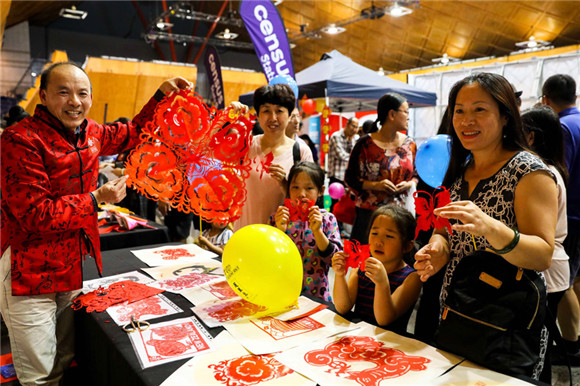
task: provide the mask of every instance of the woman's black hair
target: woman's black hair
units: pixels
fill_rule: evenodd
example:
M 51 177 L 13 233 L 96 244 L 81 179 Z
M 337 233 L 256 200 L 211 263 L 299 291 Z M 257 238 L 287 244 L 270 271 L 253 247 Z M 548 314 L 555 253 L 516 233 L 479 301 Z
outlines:
M 381 126 L 384 124 L 387 118 L 389 111 L 394 110 L 398 110 L 402 104 L 406 102 L 406 99 L 401 95 L 397 93 L 392 92 L 384 95 L 379 99 L 377 107 L 377 118 L 375 124 L 378 122 Z
M 364 134 L 369 134 L 378 131 L 378 128 L 376 124 L 376 121 L 368 120 L 367 120 L 362 124 L 362 130 Z
M 553 109 L 547 106 L 537 106 L 525 111 L 521 114 L 524 129 L 527 133 L 534 132 L 534 141 L 531 146 L 532 150 L 542 158 L 547 164 L 555 167 L 563 178 L 565 184 L 567 185 L 569 178 L 568 171 L 565 160 L 565 148 L 563 130 L 558 116 Z
M 284 107 L 288 110 L 288 114 L 291 114 L 296 105 L 296 101 L 294 93 L 288 84 L 276 84 L 274 85 L 265 85 L 255 90 L 253 98 L 253 104 L 257 114 L 259 116 L 260 106 L 267 103 Z
M 325 176 L 324 172 L 319 165 L 309 161 L 302 161 L 293 165 L 289 172 L 288 178 L 287 191 L 287 197 L 290 197 L 290 186 L 292 182 L 297 175 L 302 172 L 306 173 L 310 178 L 321 194 L 324 192 L 324 184 Z
M 417 223 L 413 214 L 403 207 L 393 204 L 389 204 L 378 207 L 374 210 L 370 218 L 367 235 L 369 235 L 372 228 L 373 224 L 377 217 L 382 216 L 387 216 L 394 220 L 396 226 L 398 231 L 401 236 L 403 248 L 408 242 L 414 242 L 414 236 Z M 414 244 L 413 247 L 409 253 L 405 254 L 405 261 L 408 261 L 408 257 L 413 256 L 415 251 L 416 246 Z
M 443 182 L 444 186 L 449 187 L 463 172 L 464 166 L 467 159 L 471 152 L 463 147 L 453 127 L 453 118 L 457 96 L 460 90 L 465 86 L 476 82 L 480 87 L 492 97 L 497 104 L 501 116 L 506 118 L 507 122 L 503 129 L 503 135 L 502 144 L 504 149 L 517 151 L 528 149 L 524 131 L 522 127 L 521 119 L 514 92 L 512 86 L 503 76 L 492 73 L 476 73 L 465 78 L 454 84 L 449 94 L 448 107 L 448 117 L 451 123 L 448 134 L 452 137 L 451 156 L 448 169 Z

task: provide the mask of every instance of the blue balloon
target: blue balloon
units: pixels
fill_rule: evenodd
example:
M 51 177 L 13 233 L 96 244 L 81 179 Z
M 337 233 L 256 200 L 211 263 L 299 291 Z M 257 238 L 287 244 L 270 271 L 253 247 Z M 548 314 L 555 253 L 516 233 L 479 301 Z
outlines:
M 269 85 L 281 84 L 285 84 L 289 86 L 295 94 L 295 98 L 298 99 L 299 92 L 297 83 L 296 82 L 291 76 L 287 75 L 278 75 L 276 76 L 270 80 Z
M 430 186 L 434 188 L 442 185 L 444 177 L 448 168 L 451 155 L 451 136 L 444 134 L 439 134 L 431 137 L 427 139 L 418 147 L 415 159 L 415 166 L 420 177 L 424 181 Z

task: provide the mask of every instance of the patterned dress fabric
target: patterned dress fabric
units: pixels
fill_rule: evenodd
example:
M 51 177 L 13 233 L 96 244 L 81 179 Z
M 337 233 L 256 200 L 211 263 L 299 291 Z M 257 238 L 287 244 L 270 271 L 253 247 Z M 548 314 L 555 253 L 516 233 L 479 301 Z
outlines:
M 296 244 L 302 257 L 304 272 L 302 294 L 308 294 L 319 298 L 326 301 L 331 301 L 331 295 L 329 288 L 328 272 L 331 265 L 332 256 L 337 252 L 343 249 L 342 241 L 336 219 L 333 214 L 323 209 L 320 209 L 323 218 L 322 225 L 323 232 L 331 242 L 325 251 L 320 251 L 316 245 L 316 242 L 313 234 L 307 223 L 300 221 L 289 221 L 286 232 Z M 275 226 L 273 215 L 270 219 L 270 225 Z
M 450 196 L 452 201 L 471 200 L 488 215 L 513 228 L 517 228 L 514 206 L 515 189 L 519 181 L 526 175 L 535 171 L 544 170 L 552 176 L 548 168 L 537 156 L 525 151 L 521 151 L 515 155 L 495 174 L 489 178 L 479 182 L 470 195 L 468 193 L 468 184 L 462 177 L 458 178 L 450 188 Z M 447 290 L 457 265 L 462 258 L 474 252 L 474 246 L 472 235 L 467 232 L 454 232 L 449 236 L 450 252 L 450 260 L 445 273 L 440 299 L 442 305 L 447 297 Z M 475 242 L 478 249 L 485 249 L 491 246 L 485 237 L 476 237 Z M 547 344 L 546 340 L 541 344 Z
M 416 152 L 416 143 L 408 136 L 401 145 L 395 149 L 386 150 L 376 145 L 369 134 L 359 140 L 352 151 L 345 177 L 347 185 L 357 192 L 355 205 L 359 208 L 373 210 L 382 205 L 394 203 L 404 206 L 405 201 L 409 198 L 407 192 L 397 195 L 391 195 L 385 192 L 380 191 L 362 190 L 362 180 L 374 181 L 391 180 L 395 185 L 401 182 L 411 180 L 415 175 L 414 161 Z

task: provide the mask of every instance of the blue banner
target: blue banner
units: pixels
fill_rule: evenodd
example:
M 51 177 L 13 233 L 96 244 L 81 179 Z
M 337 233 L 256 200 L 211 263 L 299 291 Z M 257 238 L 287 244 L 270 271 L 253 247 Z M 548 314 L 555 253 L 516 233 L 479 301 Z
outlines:
M 277 75 L 288 75 L 294 78 L 294 73 L 290 48 L 284 24 L 276 8 L 270 0 L 242 0 L 240 6 L 240 13 L 253 44 L 257 55 L 260 61 L 268 82 Z
M 211 94 L 211 98 L 214 104 L 214 106 L 221 110 L 225 108 L 224 90 L 219 55 L 216 49 L 212 46 L 206 46 L 205 53 L 204 63 L 209 82 Z

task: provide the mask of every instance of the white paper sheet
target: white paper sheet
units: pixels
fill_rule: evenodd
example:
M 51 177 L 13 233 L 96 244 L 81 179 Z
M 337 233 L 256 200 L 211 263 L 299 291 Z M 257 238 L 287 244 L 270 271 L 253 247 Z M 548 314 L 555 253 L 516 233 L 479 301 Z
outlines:
M 486 369 L 469 361 L 466 360 L 447 373 L 436 379 L 431 383 L 432 385 L 461 386 L 488 386 L 497 385 L 522 386 L 531 385 L 528 382 Z
M 237 322 L 224 324 L 225 328 L 250 352 L 257 355 L 283 351 L 296 346 L 307 343 L 339 333 L 357 328 L 357 326 L 331 311 L 326 309 L 309 316 L 289 322 L 285 322 L 269 317 L 259 319 L 245 320 Z
M 148 284 L 155 281 L 155 280 L 148 276 L 144 274 L 137 271 L 131 271 L 129 272 L 120 274 L 91 280 L 83 282 L 82 292 L 87 293 L 95 290 L 101 287 L 106 288 L 112 284 L 120 281 L 129 280 L 143 284 Z
M 123 326 L 131 322 L 131 316 L 138 320 L 149 320 L 178 313 L 184 311 L 163 295 L 160 294 L 155 296 L 149 297 L 130 304 L 124 304 L 112 306 L 106 310 L 117 325 Z
M 157 280 L 161 280 L 173 278 L 186 274 L 195 272 L 200 273 L 213 274 L 211 275 L 221 276 L 225 278 L 221 262 L 211 258 L 198 259 L 194 263 L 178 264 L 165 266 L 161 266 L 149 268 L 142 268 L 146 273 Z
M 181 244 L 179 245 L 170 245 L 154 248 L 135 250 L 131 251 L 135 256 L 151 267 L 181 264 L 190 264 L 203 259 L 218 257 L 215 253 L 203 249 L 197 245 L 193 244 Z
M 430 385 L 438 377 L 462 359 L 451 354 L 443 352 L 419 341 L 404 337 L 363 322 L 358 324 L 361 328 L 355 331 L 351 331 L 296 347 L 276 355 L 275 358 L 289 367 L 323 386 L 348 385 L 356 386 L 365 385 L 410 384 L 415 385 Z
M 166 363 L 191 357 L 199 354 L 206 353 L 213 349 L 211 336 L 196 318 L 184 318 L 156 324 L 152 324 L 147 330 L 133 332 L 128 334 L 142 368 L 146 368 Z
M 215 338 L 213 342 L 216 349 L 208 354 L 194 357 L 176 371 L 160 385 L 163 386 L 181 386 L 186 385 L 247 386 L 259 384 L 269 386 L 314 386 L 314 382 L 282 365 L 270 356 L 253 356 L 239 344 L 235 340 L 226 330 Z

